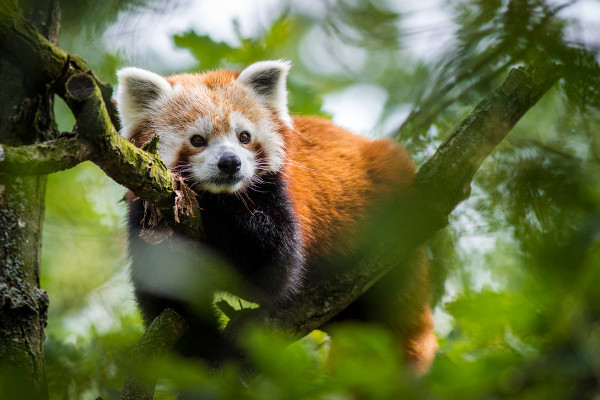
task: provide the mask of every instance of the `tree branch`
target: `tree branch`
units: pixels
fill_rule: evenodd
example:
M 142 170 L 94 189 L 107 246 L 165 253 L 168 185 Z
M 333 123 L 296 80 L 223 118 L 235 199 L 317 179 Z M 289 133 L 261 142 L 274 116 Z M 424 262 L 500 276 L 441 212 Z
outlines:
M 104 106 L 102 95 L 94 79 L 88 73 L 80 73 L 70 77 L 66 84 L 65 100 L 75 115 L 79 129 L 80 139 L 90 147 L 90 159 L 101 168 L 110 177 L 118 183 L 130 189 L 138 196 L 154 204 L 162 215 L 176 230 L 192 238 L 200 239 L 204 237 L 199 206 L 191 191 L 180 177 L 171 173 L 158 156 L 138 148 L 120 136 L 114 127 Z
M 131 360 L 126 377 L 121 399 L 124 400 L 152 400 L 156 383 L 156 376 L 149 371 L 148 365 L 168 353 L 177 341 L 188 329 L 187 322 L 174 311 L 170 309 L 165 309 L 148 327 L 134 348 L 131 355 Z
M 73 167 L 82 162 L 90 159 L 90 150 L 75 137 L 71 136 L 69 137 L 62 137 L 53 141 L 35 145 L 22 146 L 12 147 L 0 145 L 0 173 L 6 173 L 14 175 L 22 176 L 43 175 L 68 169 Z
M 467 198 L 470 192 L 470 184 L 474 175 L 490 152 L 500 143 L 518 121 L 554 84 L 562 74 L 561 67 L 546 61 L 541 61 L 536 64 L 511 70 L 508 76 L 501 86 L 482 100 L 476 107 L 452 132 L 431 158 L 420 169 L 415 183 L 419 192 L 423 192 L 428 197 L 437 199 L 435 203 L 438 215 L 447 215 L 463 200 Z
M 77 56 L 68 54 L 47 39 L 23 17 L 21 11 L 12 0 L 0 0 L 0 50 L 4 53 L 12 56 L 18 65 L 27 71 L 26 76 L 36 85 L 49 85 L 60 96 L 64 98 L 64 83 L 74 74 L 91 71 L 84 60 Z M 119 123 L 114 105 L 111 101 L 112 89 L 111 85 L 103 82 L 94 75 L 94 79 L 100 88 L 107 110 L 114 125 L 119 129 Z

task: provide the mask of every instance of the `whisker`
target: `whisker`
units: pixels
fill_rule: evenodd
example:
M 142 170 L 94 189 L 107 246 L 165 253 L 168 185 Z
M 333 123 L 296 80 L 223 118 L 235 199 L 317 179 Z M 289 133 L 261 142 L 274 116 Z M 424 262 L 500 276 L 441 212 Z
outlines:
M 179 164 L 172 168 L 170 169 L 173 170 L 178 170 L 182 168 L 190 168 L 194 165 L 192 163 L 189 162 L 185 163 Z
M 314 171 L 319 172 L 325 172 L 320 170 L 308 167 L 294 160 L 290 160 L 289 162 L 285 162 L 282 164 L 287 165 L 295 166 L 299 167 Z
M 265 190 L 261 190 L 257 189 L 259 188 L 261 184 L 266 184 L 268 183 L 259 176 L 257 175 L 256 175 L 251 178 L 249 188 L 248 186 L 247 190 L 251 190 L 258 193 L 267 193 L 269 192 Z
M 193 181 L 191 185 L 190 184 L 188 185 L 190 189 L 194 190 L 195 188 L 195 186 L 201 185 L 202 182 L 200 181 Z
M 254 213 L 248 206 L 246 202 L 241 194 L 237 192 L 234 193 L 234 194 L 243 204 L 245 208 L 249 211 L 251 215 L 254 215 Z
M 245 189 L 242 193 L 241 191 L 241 195 L 246 197 L 246 198 L 253 206 L 257 206 L 256 205 L 249 195 Z
M 279 173 L 291 180 L 295 181 L 296 183 L 300 183 L 299 182 L 288 174 L 282 171 L 279 171 Z

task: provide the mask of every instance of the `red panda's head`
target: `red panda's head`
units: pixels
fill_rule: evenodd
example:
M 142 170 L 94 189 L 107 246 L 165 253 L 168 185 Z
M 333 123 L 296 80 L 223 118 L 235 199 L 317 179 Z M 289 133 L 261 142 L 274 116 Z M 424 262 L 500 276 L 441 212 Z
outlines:
M 145 70 L 129 67 L 118 71 L 117 103 L 122 125 L 121 134 L 127 139 L 140 146 L 155 136 L 159 136 L 159 154 L 167 166 L 189 178 L 194 189 L 220 193 L 234 193 L 245 189 L 260 181 L 262 175 L 278 171 L 283 167 L 285 154 L 283 133 L 292 126 L 287 107 L 286 77 L 290 67 L 289 63 L 284 61 L 263 61 L 251 65 L 238 74 L 230 71 L 217 71 L 200 74 L 181 74 L 166 78 Z

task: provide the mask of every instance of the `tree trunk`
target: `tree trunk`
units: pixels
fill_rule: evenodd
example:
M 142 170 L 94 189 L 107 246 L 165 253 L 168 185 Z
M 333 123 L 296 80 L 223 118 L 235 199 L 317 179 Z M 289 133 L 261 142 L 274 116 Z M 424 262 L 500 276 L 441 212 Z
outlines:
M 41 236 L 44 210 L 46 176 L 18 177 L 3 175 L 0 179 L 0 399 L 48 399 L 44 367 L 44 344 L 48 302 L 48 296 L 39 286 L 41 249 Z M 47 88 L 27 79 L 22 69 L 4 56 L 0 61 L 0 142 L 15 145 L 30 144 L 56 138 L 57 131 L 54 121 L 52 96 Z M 25 17 L 51 41 L 57 44 L 60 24 L 60 0 L 37 0 L 23 2 L 22 7 Z

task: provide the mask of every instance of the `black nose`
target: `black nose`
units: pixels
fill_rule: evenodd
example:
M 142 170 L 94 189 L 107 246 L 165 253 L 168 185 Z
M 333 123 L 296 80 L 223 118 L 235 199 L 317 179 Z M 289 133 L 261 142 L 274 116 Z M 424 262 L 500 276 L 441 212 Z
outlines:
M 224 153 L 221 157 L 218 163 L 218 167 L 221 171 L 226 173 L 232 175 L 239 171 L 241 167 L 241 160 L 236 154 L 232 153 Z

